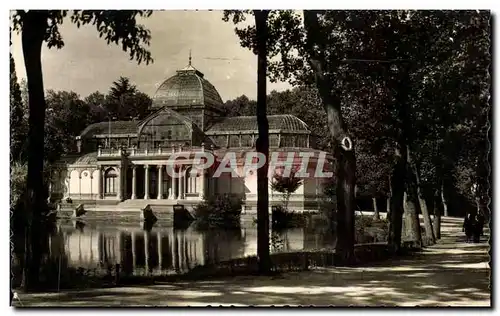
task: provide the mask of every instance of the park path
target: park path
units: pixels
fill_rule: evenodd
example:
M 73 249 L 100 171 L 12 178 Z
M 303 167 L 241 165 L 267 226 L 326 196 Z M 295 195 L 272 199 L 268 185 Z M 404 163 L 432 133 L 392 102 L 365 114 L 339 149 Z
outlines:
M 341 268 L 320 268 L 309 271 L 286 273 L 279 277 L 239 277 L 205 281 L 169 283 L 145 286 L 82 290 L 58 293 L 20 294 L 15 306 L 72 306 L 76 307 L 105 306 L 229 306 L 268 305 L 337 306 L 481 306 L 490 307 L 489 272 L 488 241 L 483 238 L 482 243 L 476 244 L 465 243 L 461 227 L 462 219 L 444 217 L 442 227 L 442 238 L 437 244 L 407 258 L 400 258 L 363 267 Z

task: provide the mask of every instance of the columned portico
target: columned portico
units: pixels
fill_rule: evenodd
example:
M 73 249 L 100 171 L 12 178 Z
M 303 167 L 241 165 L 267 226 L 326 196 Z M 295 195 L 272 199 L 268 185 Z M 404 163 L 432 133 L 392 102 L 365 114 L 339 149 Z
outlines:
M 186 165 L 169 166 L 161 163 L 149 164 L 138 164 L 131 162 L 126 174 L 124 168 L 112 167 L 116 171 L 117 177 L 123 181 L 118 180 L 115 184 L 116 191 L 112 191 L 116 199 L 128 199 L 135 200 L 139 199 L 148 200 L 152 199 L 161 200 L 183 200 L 188 197 L 193 198 L 195 193 L 202 198 L 206 186 L 201 187 L 196 185 L 196 180 L 188 180 L 187 172 L 190 170 L 190 166 Z M 101 183 L 104 183 L 107 178 L 103 173 Z M 201 182 L 206 181 L 205 175 L 201 175 Z M 102 191 L 110 193 L 106 189 L 102 186 Z M 129 176 L 125 179 L 127 172 Z M 186 181 L 193 181 L 188 183 Z

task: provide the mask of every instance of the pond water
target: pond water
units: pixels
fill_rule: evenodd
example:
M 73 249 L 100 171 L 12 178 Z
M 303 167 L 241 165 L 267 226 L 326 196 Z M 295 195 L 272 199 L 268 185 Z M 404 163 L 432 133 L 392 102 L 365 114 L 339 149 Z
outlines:
M 210 264 L 232 259 L 257 255 L 257 230 L 255 225 L 251 224 L 236 230 L 220 230 L 199 231 L 191 227 L 181 230 L 168 226 L 164 227 L 154 226 L 146 230 L 139 224 L 118 225 L 103 223 L 64 222 L 59 224 L 48 237 L 46 258 L 51 261 L 60 260 L 68 267 L 81 268 L 91 271 L 105 271 L 119 263 L 124 274 L 132 275 L 163 275 L 185 273 L 196 266 Z M 307 227 L 303 228 L 292 228 L 279 231 L 271 231 L 271 252 L 283 252 L 331 248 L 335 245 L 332 238 L 318 228 Z

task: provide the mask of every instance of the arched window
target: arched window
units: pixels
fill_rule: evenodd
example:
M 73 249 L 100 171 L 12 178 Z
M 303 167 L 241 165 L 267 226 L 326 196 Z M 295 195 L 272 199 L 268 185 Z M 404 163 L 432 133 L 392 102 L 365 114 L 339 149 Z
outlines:
M 105 189 L 105 194 L 116 194 L 118 187 L 118 175 L 115 169 L 114 168 L 110 168 L 106 170 L 105 175 L 105 186 L 104 191 Z

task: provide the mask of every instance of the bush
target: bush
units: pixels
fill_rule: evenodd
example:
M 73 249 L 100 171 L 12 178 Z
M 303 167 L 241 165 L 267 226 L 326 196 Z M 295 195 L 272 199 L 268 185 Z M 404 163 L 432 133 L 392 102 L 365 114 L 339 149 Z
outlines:
M 305 213 L 300 213 L 289 211 L 283 206 L 278 205 L 272 208 L 272 225 L 273 229 L 277 229 L 294 228 L 301 227 L 305 226 L 307 221 Z
M 241 198 L 226 194 L 224 195 L 218 195 L 205 200 L 194 208 L 196 219 L 196 226 L 198 229 L 219 228 L 235 228 L 240 227 L 240 222 L 241 208 L 243 203 Z
M 387 241 L 388 233 L 388 221 L 385 219 L 375 219 L 371 216 L 359 215 L 355 217 L 355 236 L 357 244 L 377 242 L 383 242 Z

